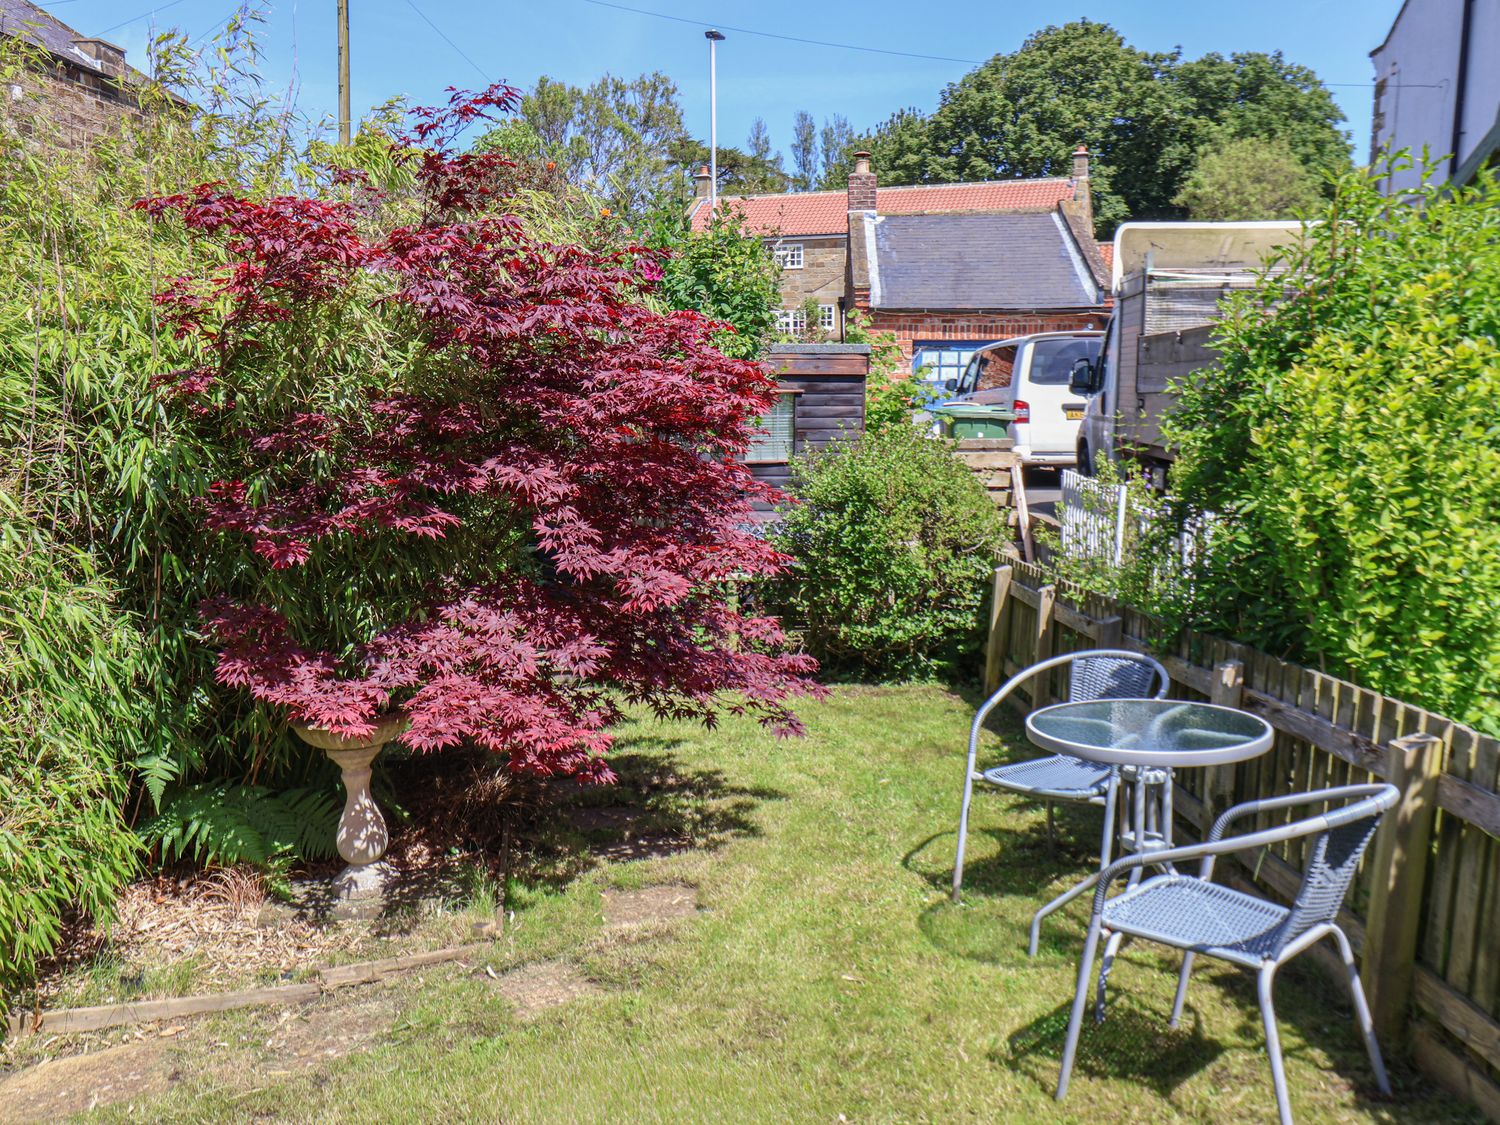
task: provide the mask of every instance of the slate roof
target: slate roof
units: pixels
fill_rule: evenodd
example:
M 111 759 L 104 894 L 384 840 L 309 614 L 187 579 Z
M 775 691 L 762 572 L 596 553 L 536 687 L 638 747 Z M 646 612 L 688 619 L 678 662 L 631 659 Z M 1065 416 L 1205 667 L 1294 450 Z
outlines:
M 877 210 L 884 214 L 1049 209 L 1074 196 L 1073 182 L 1067 178 L 1044 178 L 957 184 L 881 187 L 877 188 Z M 720 210 L 730 208 L 743 212 L 751 232 L 763 235 L 801 236 L 842 235 L 847 231 L 848 196 L 846 191 L 819 191 L 718 198 Z M 694 230 L 705 230 L 710 213 L 705 201 L 695 203 L 691 218 Z
M 0 0 L 0 35 L 24 39 L 72 65 L 99 75 L 108 76 L 107 72 L 98 60 L 76 45 L 76 40 L 94 38 L 74 29 L 28 0 Z M 126 72 L 130 82 L 144 81 L 147 76 L 127 65 Z
M 866 215 L 863 241 L 870 257 L 870 307 L 914 310 L 1049 309 L 1092 307 L 1100 304 L 1104 296 L 1078 244 L 1061 215 L 1054 211 L 965 214 Z

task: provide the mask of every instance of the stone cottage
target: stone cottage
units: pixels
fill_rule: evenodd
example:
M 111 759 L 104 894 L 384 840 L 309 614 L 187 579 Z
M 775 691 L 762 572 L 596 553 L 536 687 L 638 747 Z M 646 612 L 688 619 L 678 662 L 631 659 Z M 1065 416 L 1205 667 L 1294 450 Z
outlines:
M 804 332 L 802 307 L 810 297 L 818 303 L 820 327 L 840 340 L 848 315 L 858 309 L 877 331 L 892 331 L 913 368 L 936 380 L 955 376 L 981 344 L 1030 332 L 1103 327 L 1109 274 L 1093 234 L 1087 151 L 1081 148 L 1073 155 L 1073 176 L 942 185 L 879 187 L 867 153 L 857 153 L 846 190 L 721 197 L 718 206 L 743 213 L 749 229 L 765 238 L 782 268 L 782 330 Z M 707 170 L 700 172 L 691 217 L 696 230 L 709 223 Z
M 136 90 L 148 77 L 126 64 L 123 49 L 102 39 L 80 33 L 28 0 L 0 0 L 0 40 L 17 47 L 25 64 L 0 87 L 0 119 L 26 130 L 34 120 L 47 121 L 53 139 L 69 147 L 85 147 L 90 140 L 116 132 L 122 119 L 141 115 Z

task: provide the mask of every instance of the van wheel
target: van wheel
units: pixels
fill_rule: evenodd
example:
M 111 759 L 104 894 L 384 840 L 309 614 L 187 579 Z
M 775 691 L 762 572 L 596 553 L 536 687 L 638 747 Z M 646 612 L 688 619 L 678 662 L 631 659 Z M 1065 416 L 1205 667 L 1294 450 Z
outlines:
M 1089 450 L 1087 445 L 1079 445 L 1076 464 L 1076 471 L 1083 477 L 1092 477 L 1094 473 Z

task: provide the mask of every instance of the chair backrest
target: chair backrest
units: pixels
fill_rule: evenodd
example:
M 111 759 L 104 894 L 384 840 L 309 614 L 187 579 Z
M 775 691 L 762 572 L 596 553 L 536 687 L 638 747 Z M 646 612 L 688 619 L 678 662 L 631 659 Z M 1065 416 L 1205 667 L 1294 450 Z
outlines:
M 1068 702 L 1079 702 L 1106 699 L 1164 698 L 1169 685 L 1169 678 L 1164 668 L 1152 658 L 1143 655 L 1102 652 L 1098 654 L 1080 654 L 1070 667 Z
M 1310 841 L 1303 878 L 1289 915 L 1283 923 L 1276 942 L 1278 951 L 1316 925 L 1333 922 L 1358 868 L 1359 862 L 1385 811 L 1394 804 L 1398 794 L 1393 786 L 1382 786 L 1379 791 L 1325 815 L 1328 826 L 1315 834 Z

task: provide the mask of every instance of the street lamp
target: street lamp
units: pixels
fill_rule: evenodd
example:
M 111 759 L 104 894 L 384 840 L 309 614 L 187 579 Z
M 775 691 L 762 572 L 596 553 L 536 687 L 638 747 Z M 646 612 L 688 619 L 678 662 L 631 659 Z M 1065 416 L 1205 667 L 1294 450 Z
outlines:
M 710 206 L 709 214 L 713 215 L 716 207 L 717 185 L 717 132 L 716 109 L 716 44 L 725 40 L 725 36 L 716 29 L 708 29 L 704 34 L 709 42 L 710 54 L 710 190 L 709 194 Z

